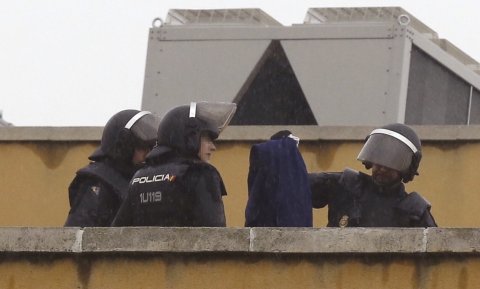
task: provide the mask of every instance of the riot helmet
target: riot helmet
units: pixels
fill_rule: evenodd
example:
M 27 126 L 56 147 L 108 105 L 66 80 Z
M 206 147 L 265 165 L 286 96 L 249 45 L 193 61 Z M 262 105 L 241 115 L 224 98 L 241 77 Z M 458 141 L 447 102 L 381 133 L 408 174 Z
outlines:
M 416 133 L 409 127 L 403 124 L 397 123 L 393 123 L 374 130 L 367 136 L 366 141 L 357 158 L 364 164 L 367 169 L 371 168 L 374 163 L 392 169 L 399 171 L 402 175 L 402 179 L 404 183 L 412 180 L 418 173 L 418 169 L 422 155 L 421 150 L 421 142 Z
M 92 160 L 97 161 L 106 157 L 116 162 L 129 166 L 131 163 L 135 148 L 150 148 L 154 146 L 157 132 L 156 129 L 158 125 L 159 121 L 158 117 L 147 111 L 142 111 L 129 109 L 121 111 L 112 116 L 105 125 L 102 135 L 101 144 L 89 158 Z
M 163 146 L 177 151 L 181 155 L 192 157 L 196 157 L 200 148 L 200 138 L 203 133 L 208 133 L 212 140 L 217 139 L 222 130 L 227 126 L 235 113 L 236 107 L 236 103 L 218 102 L 193 102 L 189 105 L 184 105 L 176 107 L 167 112 L 161 121 L 158 129 L 157 142 L 157 147 L 155 150 L 160 151 Z

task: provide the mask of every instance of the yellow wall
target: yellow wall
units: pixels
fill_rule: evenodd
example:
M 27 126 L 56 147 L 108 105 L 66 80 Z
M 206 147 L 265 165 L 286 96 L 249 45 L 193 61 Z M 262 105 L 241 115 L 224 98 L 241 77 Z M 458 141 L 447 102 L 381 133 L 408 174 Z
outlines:
M 421 257 L 392 255 L 388 257 L 362 256 L 346 256 L 312 255 L 299 257 L 294 255 L 243 256 L 239 255 L 175 255 L 150 255 L 146 256 L 120 255 L 87 257 L 75 257 L 67 256 L 43 258 L 35 256 L 23 258 L 4 258 L 0 264 L 0 288 L 32 288 L 39 289 L 46 288 L 135 288 L 140 289 L 153 288 L 162 289 L 173 288 L 177 289 L 188 288 L 231 289 L 242 288 L 275 288 L 279 289 L 302 288 L 354 288 L 358 289 L 385 288 L 422 288 L 426 289 L 477 288 L 480 283 L 480 259 L 473 257 L 449 258 L 446 256 L 425 258 Z
M 40 141 L 32 142 L 10 141 L 0 143 L 0 222 L 0 226 L 63 226 L 69 208 L 67 188 L 77 169 L 87 164 L 87 157 L 97 145 L 95 141 L 84 142 Z M 480 142 L 435 142 L 423 143 L 423 158 L 420 169 L 420 176 L 407 185 L 407 190 L 419 192 L 433 204 L 432 211 L 439 225 L 445 227 L 480 227 L 480 214 L 477 208 L 480 201 L 480 174 L 477 168 L 480 154 Z M 224 199 L 226 209 L 228 226 L 240 227 L 244 225 L 244 211 L 247 198 L 247 189 L 248 159 L 250 147 L 254 142 L 240 141 L 220 141 L 217 145 L 217 151 L 213 159 L 213 163 L 223 176 L 229 194 Z M 336 171 L 349 167 L 360 170 L 365 170 L 355 158 L 363 143 L 354 141 L 302 141 L 300 148 L 309 171 Z M 326 209 L 314 211 L 315 227 L 323 227 L 326 223 Z
M 63 226 L 69 208 L 67 187 L 73 178 L 76 170 L 87 163 L 85 158 L 96 148 L 96 143 L 46 142 L 7 142 L 0 144 L 0 199 L 0 226 Z

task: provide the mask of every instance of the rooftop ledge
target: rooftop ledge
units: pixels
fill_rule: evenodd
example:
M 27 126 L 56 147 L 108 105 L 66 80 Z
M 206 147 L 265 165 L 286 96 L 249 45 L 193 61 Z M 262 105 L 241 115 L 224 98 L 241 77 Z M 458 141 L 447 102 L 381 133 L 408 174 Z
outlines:
M 341 253 L 374 254 L 392 253 L 403 254 L 435 254 L 439 253 L 479 255 L 480 249 L 480 229 L 474 228 L 315 228 L 183 228 L 149 227 L 99 228 L 73 228 L 5 227 L 0 229 L 0 250 L 4 253 L 66 253 L 70 254 L 93 253 L 193 253 L 224 253 L 319 254 Z
M 271 135 L 280 130 L 288 129 L 303 140 L 308 141 L 326 140 L 327 141 L 346 140 L 363 141 L 366 135 L 376 127 L 372 126 L 229 126 L 224 131 L 220 137 L 220 141 L 261 141 L 269 139 Z M 99 141 L 104 127 L 12 127 L 0 127 L 0 141 Z M 417 132 L 423 141 L 454 141 L 458 140 L 469 141 L 480 141 L 480 125 L 453 125 L 443 126 L 423 125 L 421 126 L 412 126 Z

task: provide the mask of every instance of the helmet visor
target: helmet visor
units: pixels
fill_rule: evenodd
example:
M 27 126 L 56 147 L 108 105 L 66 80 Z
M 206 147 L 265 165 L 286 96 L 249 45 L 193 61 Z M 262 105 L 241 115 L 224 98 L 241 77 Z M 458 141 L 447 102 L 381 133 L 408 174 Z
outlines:
M 155 143 L 157 135 L 157 131 L 160 120 L 157 116 L 149 112 L 141 111 L 133 117 L 130 120 L 126 125 L 125 128 L 130 129 L 136 138 L 148 145 L 151 145 Z
M 197 103 L 191 103 L 190 108 L 190 117 L 197 117 L 202 120 L 212 125 L 218 129 L 218 134 L 227 126 L 233 117 L 236 110 L 236 103 L 218 102 L 199 102 Z
M 357 159 L 363 162 L 368 162 L 372 164 L 377 164 L 383 166 L 402 172 L 406 172 L 410 166 L 412 160 L 413 152 L 409 146 L 400 140 L 390 135 L 379 133 L 372 133 L 369 137 L 359 154 Z

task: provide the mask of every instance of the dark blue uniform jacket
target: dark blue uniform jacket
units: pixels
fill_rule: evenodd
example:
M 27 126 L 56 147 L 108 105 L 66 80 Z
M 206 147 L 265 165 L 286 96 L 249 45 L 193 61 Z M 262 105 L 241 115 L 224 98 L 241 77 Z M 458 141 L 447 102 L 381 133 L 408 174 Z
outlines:
M 306 167 L 303 159 L 297 147 L 296 141 L 287 137 L 277 140 L 271 140 L 264 143 L 253 145 L 250 152 L 250 165 L 248 179 L 248 200 L 245 213 L 247 227 L 312 227 L 312 199 Z

